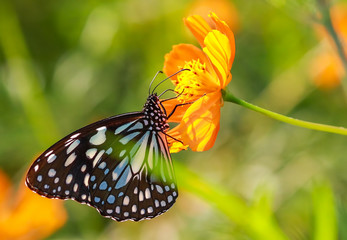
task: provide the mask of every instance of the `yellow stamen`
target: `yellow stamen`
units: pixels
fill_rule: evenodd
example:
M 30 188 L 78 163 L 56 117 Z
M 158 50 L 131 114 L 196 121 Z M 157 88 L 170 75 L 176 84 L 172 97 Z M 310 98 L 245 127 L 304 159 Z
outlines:
M 183 68 L 185 69 L 189 69 L 189 71 L 184 71 L 178 75 L 177 80 L 177 84 L 175 90 L 178 95 L 179 93 L 178 100 L 183 103 L 189 101 L 193 101 L 199 98 L 205 94 L 212 91 L 217 89 L 213 89 L 214 87 L 219 88 L 213 84 L 215 82 L 214 77 L 207 69 L 205 63 L 201 63 L 199 59 L 186 62 Z

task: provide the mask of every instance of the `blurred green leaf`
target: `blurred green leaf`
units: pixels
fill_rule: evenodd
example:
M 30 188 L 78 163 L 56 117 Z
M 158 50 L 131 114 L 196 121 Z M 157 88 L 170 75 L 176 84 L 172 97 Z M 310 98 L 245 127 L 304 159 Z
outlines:
M 322 182 L 315 183 L 312 189 L 313 208 L 314 226 L 314 233 L 313 235 L 315 240 L 333 240 L 337 239 L 337 220 L 334 196 L 330 184 L 322 181 Z

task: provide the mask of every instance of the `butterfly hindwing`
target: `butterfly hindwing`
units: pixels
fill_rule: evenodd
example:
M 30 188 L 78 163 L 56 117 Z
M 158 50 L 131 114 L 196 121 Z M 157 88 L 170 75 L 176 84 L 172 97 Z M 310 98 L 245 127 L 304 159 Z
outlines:
M 168 148 L 165 134 L 160 131 L 154 130 L 142 111 L 116 116 L 96 122 L 78 130 L 62 139 L 47 150 L 34 162 L 28 172 L 26 182 L 29 188 L 41 195 L 51 198 L 70 199 L 93 206 L 103 215 L 119 221 L 131 219 L 136 221 L 146 218 L 152 218 L 166 211 L 173 205 L 178 194 L 171 159 Z
M 128 219 L 137 220 L 154 217 L 164 212 L 172 206 L 177 196 L 177 189 L 171 163 L 171 159 L 167 149 L 158 152 L 155 148 L 159 150 L 160 144 L 157 139 L 166 138 L 164 134 L 148 131 L 143 134 L 140 134 L 127 142 L 128 146 L 126 151 L 119 153 L 121 161 L 114 161 L 117 155 L 105 155 L 99 162 L 90 179 L 90 185 L 92 200 L 92 205 L 97 208 L 102 215 L 113 218 L 119 221 Z M 95 176 L 104 176 L 97 178 Z

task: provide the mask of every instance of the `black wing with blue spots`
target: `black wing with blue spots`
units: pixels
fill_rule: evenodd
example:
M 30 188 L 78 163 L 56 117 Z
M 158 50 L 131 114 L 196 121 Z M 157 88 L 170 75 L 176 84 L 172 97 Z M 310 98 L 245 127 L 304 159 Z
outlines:
M 36 193 L 49 198 L 72 199 L 96 208 L 102 215 L 118 221 L 131 220 L 136 221 L 155 217 L 167 211 L 174 203 L 178 195 L 175 177 L 165 132 L 168 128 L 166 121 L 166 114 L 160 109 L 158 96 L 154 95 L 149 96 L 142 112 L 138 112 L 120 115 L 109 118 L 93 123 L 70 134 L 55 144 L 38 157 L 29 169 L 26 180 L 27 186 Z

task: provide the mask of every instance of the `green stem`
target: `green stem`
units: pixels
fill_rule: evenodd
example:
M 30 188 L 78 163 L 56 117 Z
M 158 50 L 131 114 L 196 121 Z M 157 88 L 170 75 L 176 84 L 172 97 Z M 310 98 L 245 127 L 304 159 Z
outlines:
M 347 129 L 342 127 L 338 127 L 329 125 L 315 123 L 307 121 L 296 119 L 279 114 L 252 104 L 245 101 L 236 97 L 230 93 L 226 92 L 223 92 L 223 99 L 228 102 L 232 102 L 252 110 L 263 114 L 277 120 L 297 126 L 301 127 L 320 131 L 333 133 L 343 135 L 347 135 Z

